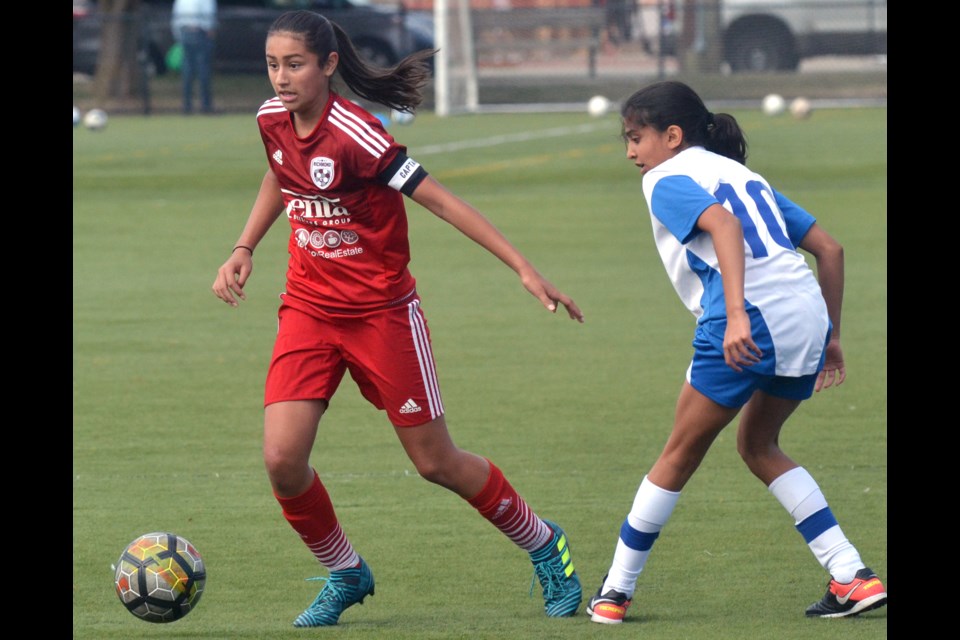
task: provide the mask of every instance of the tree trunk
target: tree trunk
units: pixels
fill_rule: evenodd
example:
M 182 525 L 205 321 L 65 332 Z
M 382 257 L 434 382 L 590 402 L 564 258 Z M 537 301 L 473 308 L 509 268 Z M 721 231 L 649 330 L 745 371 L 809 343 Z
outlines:
M 94 94 L 101 104 L 116 101 L 122 102 L 138 97 L 142 89 L 141 83 L 145 81 L 138 61 L 138 49 L 141 27 L 140 0 L 99 0 L 98 9 L 102 20 L 101 31 L 101 44 L 94 80 Z

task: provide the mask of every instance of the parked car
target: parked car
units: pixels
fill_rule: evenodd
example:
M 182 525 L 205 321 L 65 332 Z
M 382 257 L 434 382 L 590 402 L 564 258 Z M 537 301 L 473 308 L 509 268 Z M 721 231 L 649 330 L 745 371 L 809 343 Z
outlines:
M 385 66 L 394 64 L 410 52 L 434 46 L 432 13 L 407 11 L 401 1 L 391 4 L 375 4 L 370 0 L 218 0 L 218 23 L 214 59 L 214 71 L 224 73 L 243 73 L 266 72 L 264 47 L 267 29 L 280 14 L 293 9 L 309 9 L 324 15 L 341 26 L 351 38 L 361 55 L 371 62 Z M 165 57 L 174 41 L 170 25 L 172 0 L 142 0 L 140 14 L 124 18 L 141 21 L 136 25 L 141 31 L 140 50 L 150 73 L 161 74 L 167 71 Z M 96 68 L 100 45 L 103 20 L 94 3 L 75 0 L 73 19 L 73 72 L 92 74 Z
M 712 20 L 708 12 L 719 6 L 719 36 L 724 59 L 732 72 L 795 71 L 803 58 L 828 55 L 853 56 L 887 54 L 886 0 L 641 0 L 639 7 L 640 41 L 647 52 L 676 56 L 680 39 L 689 47 L 714 34 L 697 30 L 711 28 Z
M 887 39 L 886 0 L 720 0 L 722 4 L 721 13 L 721 35 L 725 59 L 733 72 L 795 71 L 802 59 L 821 55 L 878 55 L 887 53 Z

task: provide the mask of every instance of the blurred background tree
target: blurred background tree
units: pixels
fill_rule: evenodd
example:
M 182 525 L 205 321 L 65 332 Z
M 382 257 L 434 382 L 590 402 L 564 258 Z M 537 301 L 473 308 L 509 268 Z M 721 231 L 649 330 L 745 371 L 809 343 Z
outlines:
M 94 93 L 101 103 L 106 103 L 108 99 L 123 99 L 139 95 L 146 80 L 139 58 L 139 38 L 141 27 L 140 0 L 98 0 L 98 10 L 103 18 L 101 53 L 98 58 L 97 67 L 94 77 Z

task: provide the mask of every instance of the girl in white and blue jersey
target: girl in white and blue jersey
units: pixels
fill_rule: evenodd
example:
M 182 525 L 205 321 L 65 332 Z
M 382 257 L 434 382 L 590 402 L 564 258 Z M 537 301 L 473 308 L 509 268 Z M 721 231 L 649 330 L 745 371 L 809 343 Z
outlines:
M 824 598 L 805 609 L 809 617 L 845 617 L 886 605 L 885 588 L 843 533 L 814 478 L 779 448 L 780 429 L 799 404 L 817 391 L 844 382 L 845 370 L 840 340 L 840 320 L 843 290 L 843 249 L 808 213 L 772 188 L 765 178 L 745 167 L 747 142 L 736 120 L 728 114 L 711 114 L 693 89 L 678 81 L 656 82 L 630 96 L 621 111 L 627 157 L 639 168 L 657 247 L 676 292 L 697 320 L 693 354 L 677 404 L 673 429 L 660 456 L 644 478 L 620 530 L 612 565 L 587 608 L 593 622 L 621 623 L 652 547 L 672 512 L 682 490 L 700 464 L 717 435 L 740 413 L 736 446 L 744 462 L 794 518 L 796 528 L 831 578 Z M 798 248 L 814 256 L 817 266 L 816 277 Z

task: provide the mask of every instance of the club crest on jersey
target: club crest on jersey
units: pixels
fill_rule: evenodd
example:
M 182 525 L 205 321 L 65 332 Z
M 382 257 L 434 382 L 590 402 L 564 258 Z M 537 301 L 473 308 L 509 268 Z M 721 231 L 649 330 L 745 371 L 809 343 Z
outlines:
M 318 188 L 325 189 L 333 182 L 335 175 L 335 169 L 334 160 L 326 157 L 316 157 L 311 160 L 311 178 Z

